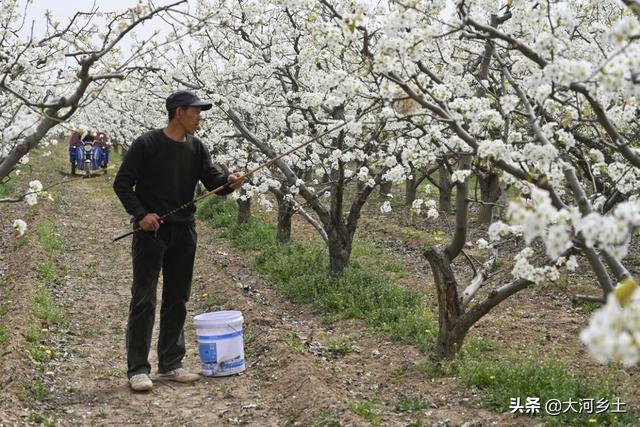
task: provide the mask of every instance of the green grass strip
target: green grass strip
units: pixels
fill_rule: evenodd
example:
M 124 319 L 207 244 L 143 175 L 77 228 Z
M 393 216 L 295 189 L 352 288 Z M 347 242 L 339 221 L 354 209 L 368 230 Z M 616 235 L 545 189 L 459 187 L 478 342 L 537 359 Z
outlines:
M 47 219 L 46 219 L 37 224 L 36 231 L 39 241 L 46 253 L 51 254 L 58 250 L 62 249 L 63 244 L 61 239 L 59 235 L 55 232 L 55 226 L 53 222 Z
M 632 412 L 628 406 L 620 406 L 627 413 L 614 413 L 614 403 L 619 398 L 624 403 L 623 399 L 616 393 L 615 379 L 608 377 L 586 377 L 574 373 L 561 362 L 535 359 L 531 356 L 523 356 L 515 354 L 502 354 L 496 341 L 484 339 L 470 339 L 465 344 L 454 361 L 439 363 L 429 361 L 424 365 L 425 373 L 430 377 L 445 376 L 455 376 L 470 389 L 479 392 L 483 405 L 510 414 L 518 401 L 524 408 L 518 415 L 542 419 L 547 426 L 581 426 L 594 425 L 623 426 L 636 425 L 637 415 Z M 561 414 L 552 414 L 547 411 L 546 404 L 550 401 L 560 402 Z M 539 409 L 536 414 L 526 413 L 527 407 L 532 408 L 537 405 L 527 404 L 527 398 L 539 399 Z M 588 411 L 588 403 L 593 400 L 593 411 Z M 602 411 L 606 401 L 609 405 L 608 410 Z
M 276 290 L 295 302 L 310 304 L 321 314 L 334 314 L 362 320 L 369 326 L 386 331 L 398 340 L 415 345 L 426 351 L 430 348 L 436 327 L 429 306 L 428 298 L 392 283 L 383 275 L 363 269 L 357 262 L 352 261 L 340 275 L 330 275 L 327 251 L 295 243 L 281 244 L 276 243 L 276 228 L 252 217 L 248 224 L 237 225 L 237 205 L 234 201 L 209 199 L 199 206 L 198 216 L 212 226 L 221 229 L 223 236 L 229 238 L 236 249 L 258 251 L 255 262 L 256 269 L 270 280 Z

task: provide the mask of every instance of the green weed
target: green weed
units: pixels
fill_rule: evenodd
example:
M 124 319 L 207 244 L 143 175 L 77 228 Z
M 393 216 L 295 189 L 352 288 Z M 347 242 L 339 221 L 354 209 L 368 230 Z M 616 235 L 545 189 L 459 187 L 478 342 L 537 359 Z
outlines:
M 396 411 L 401 412 L 415 412 L 423 410 L 427 407 L 427 403 L 424 399 L 422 395 L 417 395 L 413 396 L 403 396 L 396 402 L 395 407 Z
M 8 340 L 9 339 L 9 335 L 8 331 L 4 325 L 0 325 L 0 346 L 4 345 Z
M 312 426 L 315 427 L 343 427 L 339 420 L 336 416 L 326 412 L 323 412 L 313 421 Z
M 275 228 L 268 224 L 263 223 L 253 218 L 251 218 L 247 224 L 235 224 L 223 232 L 221 236 L 230 239 L 234 247 L 240 250 L 247 251 L 255 251 L 267 249 L 275 243 L 277 233 Z
M 384 253 L 383 248 L 370 241 L 360 239 L 354 241 L 352 250 L 351 254 L 352 258 L 357 258 L 373 256 L 382 256 Z
M 12 178 L 5 178 L 4 182 L 0 183 L 0 197 L 8 197 L 14 194 L 15 190 L 15 177 L 10 177 Z
M 31 412 L 28 417 L 29 421 L 36 423 L 41 426 L 46 427 L 54 427 L 58 424 L 57 423 L 56 419 L 52 417 L 48 417 L 45 415 L 35 412 Z
M 376 406 L 373 402 L 366 400 L 362 400 L 355 402 L 350 402 L 349 407 L 352 411 L 363 418 L 367 421 L 377 426 L 381 424 L 381 419 L 378 413 Z
M 55 229 L 54 223 L 49 220 L 44 220 L 36 225 L 36 233 L 43 248 L 47 253 L 51 254 L 56 251 L 62 249 L 62 241 L 58 234 L 56 234 Z
M 41 401 L 45 400 L 48 396 L 48 392 L 42 379 L 38 378 L 32 381 L 26 385 L 23 391 L 18 393 L 18 398 L 22 400 L 28 400 L 29 396 L 37 401 Z
M 582 300 L 579 300 L 574 303 L 574 306 L 581 312 L 585 314 L 590 314 L 594 312 L 603 305 L 601 303 Z
M 55 269 L 53 265 L 50 261 L 44 261 L 38 265 L 37 270 L 39 274 L 40 278 L 41 278 L 46 281 L 52 281 L 56 276 Z
M 343 356 L 353 352 L 353 347 L 351 343 L 347 341 L 329 341 L 326 345 L 326 349 L 331 353 L 336 356 Z
M 215 228 L 228 228 L 235 224 L 237 220 L 237 211 L 238 209 L 236 203 L 232 201 L 221 201 L 212 196 L 201 203 L 197 207 L 197 214 L 199 218 L 206 221 L 211 226 Z
M 407 290 L 390 282 L 382 276 L 366 271 L 356 263 L 351 263 L 341 274 L 333 276 L 328 275 L 328 260 L 325 251 L 294 244 L 277 246 L 258 255 L 256 259 L 257 269 L 271 279 L 275 288 L 295 302 L 312 304 L 315 309 L 322 314 L 335 313 L 347 318 L 361 319 L 368 325 L 388 332 L 395 338 L 401 341 L 417 345 L 424 350 L 430 347 L 436 326 L 433 320 L 428 299 L 424 296 Z
M 32 310 L 35 316 L 48 323 L 56 323 L 60 318 L 60 310 L 53 300 L 49 291 L 46 287 L 41 287 L 32 295 Z
M 617 398 L 613 380 L 609 378 L 587 378 L 574 374 L 565 366 L 557 362 L 542 362 L 537 359 L 528 360 L 518 355 L 504 355 L 500 350 L 497 342 L 489 339 L 471 339 L 466 342 L 455 359 L 451 361 L 438 361 L 428 360 L 420 368 L 430 379 L 445 376 L 456 376 L 463 383 L 475 392 L 479 392 L 482 401 L 485 405 L 503 412 L 510 412 L 512 399 L 520 399 L 522 404 L 526 403 L 528 398 L 539 398 L 541 405 L 540 411 L 536 416 L 542 417 L 547 425 L 565 426 L 572 425 L 632 425 L 633 414 L 617 414 L 610 412 L 604 412 L 600 414 L 578 413 L 570 409 L 559 415 L 551 415 L 545 412 L 545 403 L 550 399 L 556 399 L 563 403 L 571 400 L 577 404 L 582 399 L 606 399 L 612 403 Z
M 32 347 L 29 351 L 29 355 L 31 359 L 38 363 L 44 363 L 50 361 L 53 356 L 53 352 L 46 347 L 42 345 Z
M 297 335 L 292 333 L 285 340 L 285 341 L 289 347 L 298 352 L 304 352 L 304 343 Z
M 230 239 L 234 247 L 240 250 L 247 251 L 263 250 L 275 244 L 276 238 L 276 229 L 270 225 L 251 217 L 248 223 L 244 224 L 237 224 L 237 218 L 238 208 L 236 203 L 231 200 L 222 200 L 211 198 L 201 204 L 198 208 L 198 217 L 206 221 L 210 226 L 221 229 L 220 236 Z
M 203 293 L 202 296 L 202 301 L 205 307 L 206 312 L 207 311 L 214 311 L 219 308 L 222 304 L 221 300 L 220 299 L 217 295 L 207 293 Z
M 514 399 L 519 399 L 524 405 L 528 398 L 539 398 L 541 409 L 537 415 L 543 418 L 548 425 L 566 426 L 571 425 L 579 426 L 591 424 L 602 425 L 632 425 L 637 416 L 629 412 L 617 414 L 611 411 L 598 414 L 585 412 L 579 413 L 581 399 L 605 399 L 611 403 L 616 401 L 617 396 L 612 380 L 605 378 L 587 378 L 574 374 L 565 366 L 556 362 L 541 362 L 537 360 L 500 359 L 488 358 L 465 357 L 460 362 L 457 369 L 460 380 L 468 386 L 481 391 L 483 404 L 504 412 L 508 412 Z M 562 402 L 574 401 L 574 410 L 565 405 L 566 412 L 554 416 L 545 411 L 545 403 L 552 399 Z
M 38 326 L 34 324 L 31 324 L 25 333 L 25 337 L 28 342 L 33 343 L 39 343 L 41 342 L 43 338 L 43 334 L 42 329 Z

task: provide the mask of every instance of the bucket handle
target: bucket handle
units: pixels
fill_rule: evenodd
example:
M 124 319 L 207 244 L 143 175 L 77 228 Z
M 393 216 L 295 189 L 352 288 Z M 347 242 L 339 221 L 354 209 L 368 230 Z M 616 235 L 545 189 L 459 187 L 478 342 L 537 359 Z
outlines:
M 240 332 L 234 328 L 231 324 L 227 324 L 226 326 L 231 329 L 235 332 L 238 333 L 236 332 Z

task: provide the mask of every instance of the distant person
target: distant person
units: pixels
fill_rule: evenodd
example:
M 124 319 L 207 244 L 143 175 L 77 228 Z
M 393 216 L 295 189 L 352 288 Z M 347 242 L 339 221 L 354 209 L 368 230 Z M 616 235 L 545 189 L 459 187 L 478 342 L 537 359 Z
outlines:
M 149 354 L 155 315 L 157 282 L 161 269 L 163 274 L 163 284 L 159 336 L 157 345 L 159 378 L 181 382 L 195 382 L 201 377 L 182 368 L 182 360 L 185 354 L 184 324 L 187 310 L 186 305 L 190 294 L 197 238 L 194 220 L 195 206 L 183 209 L 161 221 L 159 217 L 192 200 L 197 182 L 201 181 L 209 191 L 225 184 L 225 189 L 218 194 L 228 194 L 242 186 L 244 179 L 239 172 L 225 176 L 213 166 L 209 152 L 200 140 L 193 135 L 198 128 L 202 111 L 211 109 L 212 104 L 201 100 L 191 91 L 177 91 L 166 99 L 169 122 L 165 128 L 153 130 L 138 137 L 131 145 L 114 180 L 113 188 L 125 208 L 142 231 L 134 233 L 132 246 L 133 276 L 132 292 L 126 336 L 128 375 L 131 390 L 146 391 L 151 389 Z
M 69 139 L 69 146 L 76 146 L 80 144 L 81 142 L 81 136 L 79 132 L 75 131 L 73 131 L 70 136 Z
M 82 137 L 82 141 L 85 142 L 94 142 L 96 136 L 96 132 L 94 131 L 87 131 Z
M 103 132 L 98 132 L 95 137 L 94 146 L 104 147 L 103 148 L 108 146 L 108 139 L 105 133 Z

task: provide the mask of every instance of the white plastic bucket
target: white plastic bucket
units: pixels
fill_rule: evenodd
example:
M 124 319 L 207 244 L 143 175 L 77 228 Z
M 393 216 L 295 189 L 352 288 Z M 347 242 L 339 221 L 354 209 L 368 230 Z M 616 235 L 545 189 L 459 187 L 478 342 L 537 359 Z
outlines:
M 194 325 L 196 330 L 203 376 L 225 376 L 239 373 L 245 370 L 243 339 L 243 317 L 241 311 L 217 311 L 194 316 Z

